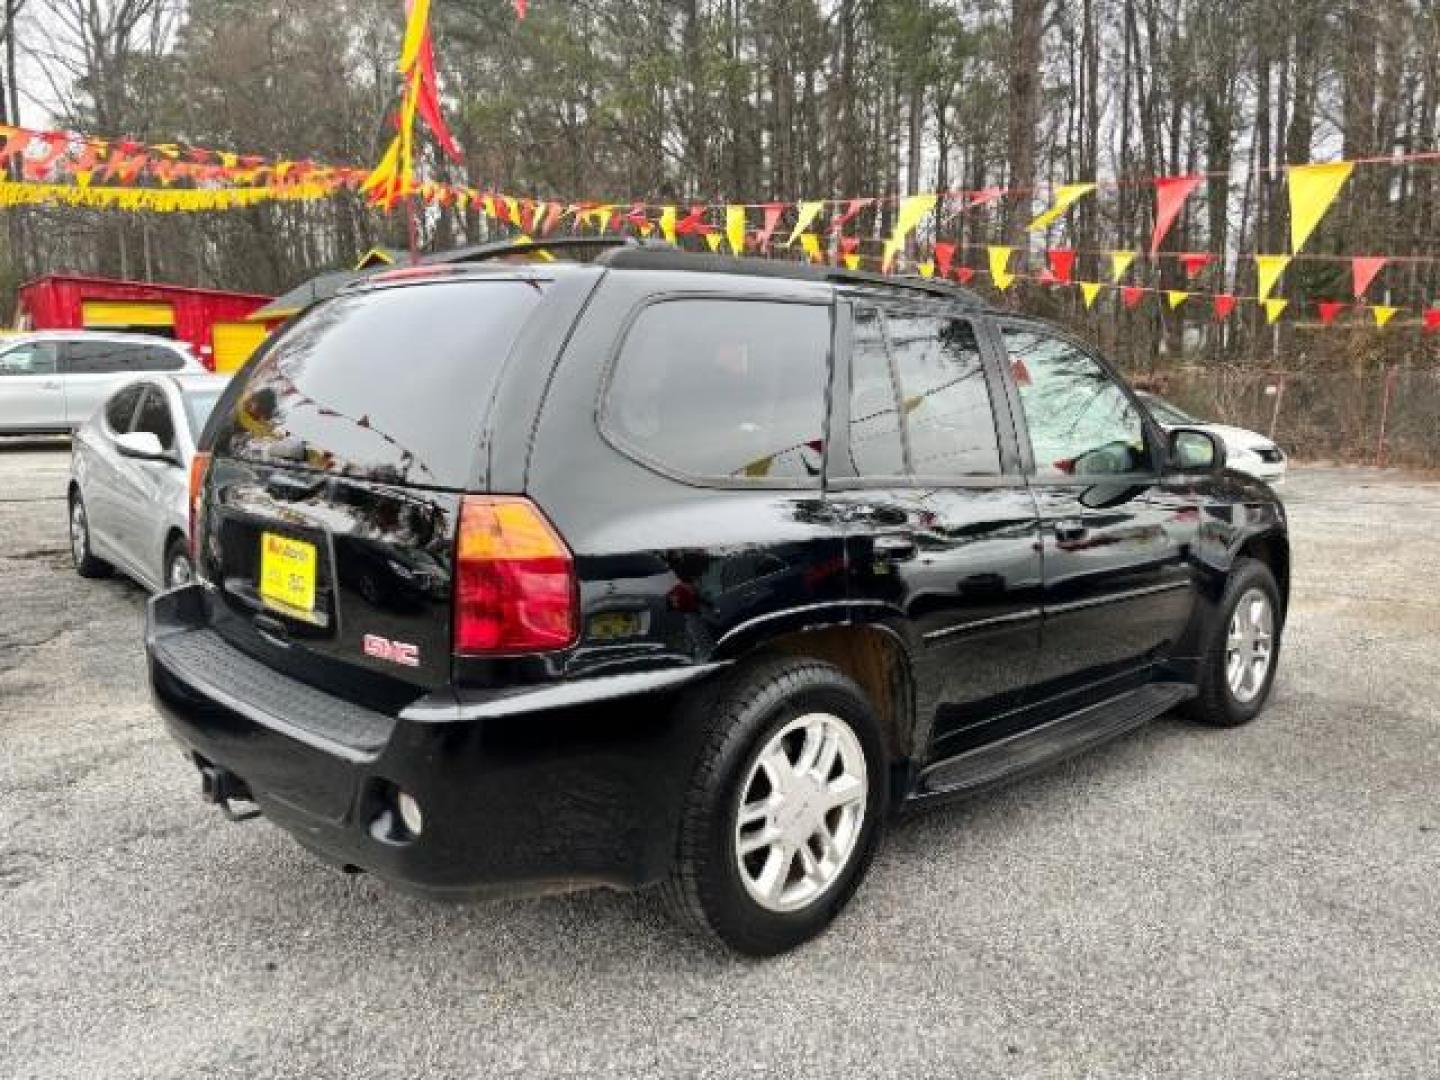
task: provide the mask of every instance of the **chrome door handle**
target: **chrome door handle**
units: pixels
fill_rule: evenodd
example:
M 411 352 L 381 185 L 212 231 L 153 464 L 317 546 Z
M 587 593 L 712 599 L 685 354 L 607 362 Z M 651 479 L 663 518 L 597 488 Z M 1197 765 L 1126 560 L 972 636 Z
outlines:
M 42 384 L 42 388 L 49 390 L 58 390 L 62 388 L 62 384 L 58 381 L 47 381 Z
M 1064 542 L 1074 542 L 1084 539 L 1088 533 L 1088 528 L 1082 520 L 1076 519 L 1065 519 L 1057 521 L 1053 524 L 1053 532 L 1057 540 Z

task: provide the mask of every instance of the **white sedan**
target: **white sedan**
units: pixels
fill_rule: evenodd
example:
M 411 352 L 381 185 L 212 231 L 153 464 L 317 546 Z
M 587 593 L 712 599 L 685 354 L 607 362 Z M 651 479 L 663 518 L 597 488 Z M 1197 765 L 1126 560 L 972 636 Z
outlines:
M 1138 396 L 1156 421 L 1166 429 L 1180 426 L 1198 428 L 1217 436 L 1225 445 L 1227 467 L 1246 474 L 1275 486 L 1283 484 L 1287 467 L 1287 458 L 1283 451 L 1268 437 L 1250 430 L 1196 419 L 1169 402 L 1147 392 L 1140 392 Z
M 229 380 L 228 376 L 156 375 L 128 383 L 115 391 L 73 435 L 68 499 L 72 553 L 77 571 L 84 577 L 101 577 L 116 569 L 154 592 L 189 582 L 192 570 L 187 541 L 189 469 L 202 428 Z

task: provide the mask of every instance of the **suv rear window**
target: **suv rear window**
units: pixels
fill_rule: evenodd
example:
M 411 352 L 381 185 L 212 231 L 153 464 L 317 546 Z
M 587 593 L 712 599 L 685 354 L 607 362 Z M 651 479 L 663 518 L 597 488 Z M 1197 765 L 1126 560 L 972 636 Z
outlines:
M 150 371 L 178 371 L 184 367 L 184 358 L 180 352 L 162 345 L 109 341 L 67 342 L 64 347 L 65 369 L 70 374 L 111 374 Z
M 611 437 L 641 459 L 690 478 L 817 485 L 821 469 L 831 333 L 831 312 L 827 306 L 755 300 L 685 299 L 659 302 L 643 310 L 631 327 L 612 373 L 602 412 L 602 425 Z
M 340 296 L 316 306 L 281 335 L 257 363 L 240 393 L 226 396 L 227 416 L 212 418 L 214 452 L 248 460 L 294 465 L 383 480 L 456 488 L 470 486 L 486 408 L 496 377 L 524 322 L 541 302 L 543 284 L 532 281 L 492 280 L 401 286 Z

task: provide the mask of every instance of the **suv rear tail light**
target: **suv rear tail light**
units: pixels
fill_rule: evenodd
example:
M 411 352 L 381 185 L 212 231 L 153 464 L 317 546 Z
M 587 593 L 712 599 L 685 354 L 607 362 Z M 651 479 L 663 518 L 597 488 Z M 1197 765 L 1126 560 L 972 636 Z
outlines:
M 191 459 L 188 481 L 188 549 L 192 564 L 198 568 L 198 532 L 200 505 L 204 482 L 211 460 L 211 454 L 207 452 L 196 452 Z
M 577 637 L 577 587 L 571 554 L 560 537 L 530 500 L 518 497 L 466 496 L 461 505 L 454 584 L 454 652 L 463 655 L 544 651 L 565 648 Z

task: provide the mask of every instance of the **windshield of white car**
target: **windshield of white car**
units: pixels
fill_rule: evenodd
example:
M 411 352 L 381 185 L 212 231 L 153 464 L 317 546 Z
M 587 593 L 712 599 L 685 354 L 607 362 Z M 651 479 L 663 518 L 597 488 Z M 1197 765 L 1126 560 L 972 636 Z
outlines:
M 213 390 L 201 391 L 190 391 L 182 394 L 191 430 L 197 437 L 204 427 L 205 423 L 223 392 L 224 387 Z
M 1154 417 L 1162 424 L 1175 425 L 1195 423 L 1195 419 L 1168 402 L 1152 396 L 1146 396 L 1144 400 L 1146 405 Z

